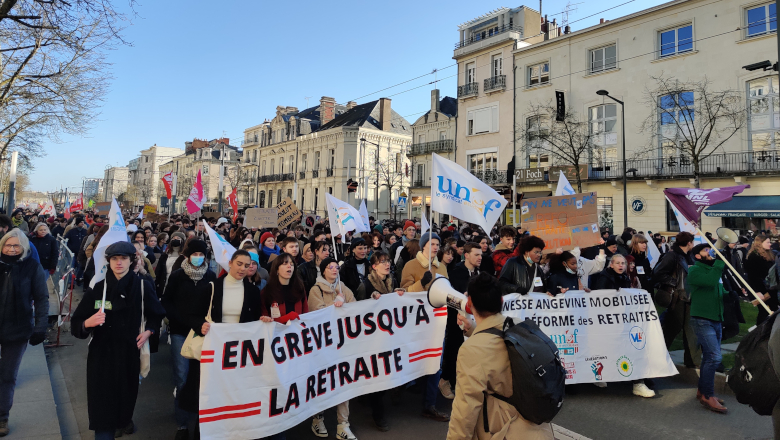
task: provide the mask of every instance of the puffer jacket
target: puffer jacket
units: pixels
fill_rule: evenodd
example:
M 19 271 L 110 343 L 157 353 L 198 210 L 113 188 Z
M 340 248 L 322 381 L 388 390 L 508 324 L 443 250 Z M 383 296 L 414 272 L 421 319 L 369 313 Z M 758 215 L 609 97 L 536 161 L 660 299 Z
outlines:
M 308 299 L 308 311 L 315 311 L 327 307 L 335 303 L 335 300 L 339 293 L 343 294 L 346 303 L 355 302 L 356 300 L 351 290 L 342 282 L 338 281 L 340 287 L 329 283 L 321 276 L 319 276 L 316 283 L 309 292 Z
M 499 243 L 494 250 L 491 255 L 493 262 L 494 269 L 496 274 L 500 274 L 506 262 L 511 256 L 513 249 L 507 248 L 503 243 Z

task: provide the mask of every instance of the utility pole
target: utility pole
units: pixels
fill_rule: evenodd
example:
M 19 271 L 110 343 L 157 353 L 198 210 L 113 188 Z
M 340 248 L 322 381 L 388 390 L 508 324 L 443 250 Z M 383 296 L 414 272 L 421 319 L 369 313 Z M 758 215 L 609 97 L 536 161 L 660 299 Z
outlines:
M 10 215 L 12 213 L 15 206 L 15 195 L 17 175 L 18 153 L 17 151 L 13 151 L 11 156 L 10 173 L 9 180 L 8 203 L 6 212 Z
M 218 193 L 218 210 L 221 216 L 223 210 L 223 190 L 224 168 L 224 162 L 225 150 L 224 148 L 225 146 L 223 142 L 221 150 L 221 160 L 219 172 Z

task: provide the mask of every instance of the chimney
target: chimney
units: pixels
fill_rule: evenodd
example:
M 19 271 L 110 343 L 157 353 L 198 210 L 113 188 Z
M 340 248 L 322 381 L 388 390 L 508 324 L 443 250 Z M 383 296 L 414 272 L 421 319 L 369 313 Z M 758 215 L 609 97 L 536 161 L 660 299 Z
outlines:
M 605 21 L 602 17 L 600 20 L 600 24 L 603 24 Z
M 433 89 L 431 92 L 431 111 L 434 112 L 439 112 L 440 110 L 440 98 L 439 100 L 440 93 L 439 89 Z
M 320 102 L 320 118 L 321 126 L 323 126 L 335 118 L 335 108 L 336 102 L 334 98 L 330 97 L 322 96 Z
M 391 108 L 391 99 L 387 98 L 379 98 L 380 116 L 379 120 L 380 124 L 380 129 L 384 131 L 389 131 L 391 128 L 392 111 Z
M 356 103 L 355 101 L 349 101 L 346 106 L 347 110 L 350 110 L 358 105 Z

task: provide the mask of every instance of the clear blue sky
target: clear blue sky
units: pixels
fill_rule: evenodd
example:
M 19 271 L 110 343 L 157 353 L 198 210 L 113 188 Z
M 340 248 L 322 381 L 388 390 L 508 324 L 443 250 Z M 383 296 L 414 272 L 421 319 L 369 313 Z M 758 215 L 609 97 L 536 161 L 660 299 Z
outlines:
M 47 156 L 37 160 L 31 179 L 31 190 L 51 191 L 62 186 L 81 188 L 82 177 L 103 177 L 105 166 L 124 166 L 142 150 L 154 145 L 181 148 L 193 138 L 212 139 L 226 134 L 234 145 L 240 145 L 244 129 L 274 116 L 277 105 L 306 107 L 306 96 L 312 106 L 323 96 L 331 96 L 341 103 L 453 64 L 453 47 L 458 39 L 457 25 L 501 6 L 515 7 L 520 4 L 492 1 L 414 1 L 374 2 L 351 0 L 334 2 L 308 1 L 289 2 L 231 1 L 218 2 L 141 0 L 136 16 L 124 34 L 133 47 L 121 47 L 109 54 L 115 80 L 87 137 L 64 137 L 62 143 L 45 142 Z M 429 107 L 432 74 L 392 89 L 358 99 L 359 103 L 390 95 L 393 108 L 412 122 Z M 573 24 L 573 31 L 598 23 L 599 18 L 612 19 L 664 2 L 659 0 L 638 0 Z M 627 1 L 582 2 L 568 19 L 573 21 Z M 566 0 L 554 0 L 543 3 L 543 12 L 560 20 Z M 455 77 L 438 82 L 443 95 L 456 96 Z M 439 72 L 439 79 L 457 74 L 454 66 Z M 527 5 L 537 10 L 539 3 L 533 0 Z M 424 87 L 404 93 L 393 95 L 418 86 Z

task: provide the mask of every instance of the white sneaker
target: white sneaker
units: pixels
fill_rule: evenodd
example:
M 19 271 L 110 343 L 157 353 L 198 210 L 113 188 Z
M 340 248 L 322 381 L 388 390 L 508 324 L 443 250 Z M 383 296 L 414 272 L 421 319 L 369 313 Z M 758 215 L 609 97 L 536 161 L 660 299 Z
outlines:
M 358 440 L 355 436 L 351 431 L 349 427 L 350 426 L 349 422 L 345 422 L 337 425 L 337 433 L 336 438 L 340 440 Z
M 312 426 L 311 428 L 313 432 L 317 437 L 326 438 L 328 437 L 328 433 L 324 421 L 324 415 L 320 414 L 315 416 L 312 420 Z
M 597 387 L 601 388 L 605 388 L 607 387 L 607 383 L 603 382 L 594 382 L 593 384 Z
M 640 382 L 633 384 L 633 394 L 641 397 L 650 398 L 655 396 L 655 392 L 647 387 L 645 384 Z
M 455 398 L 455 394 L 453 393 L 451 385 L 449 381 L 447 380 L 440 379 L 438 386 L 439 389 L 442 395 L 446 398 L 452 400 Z

